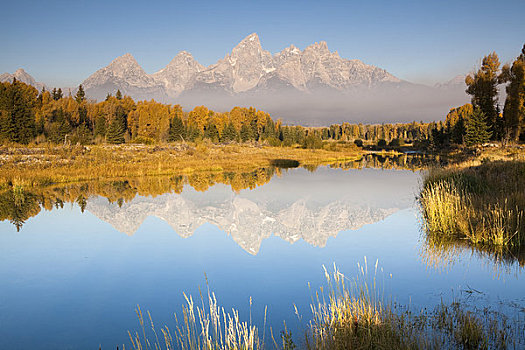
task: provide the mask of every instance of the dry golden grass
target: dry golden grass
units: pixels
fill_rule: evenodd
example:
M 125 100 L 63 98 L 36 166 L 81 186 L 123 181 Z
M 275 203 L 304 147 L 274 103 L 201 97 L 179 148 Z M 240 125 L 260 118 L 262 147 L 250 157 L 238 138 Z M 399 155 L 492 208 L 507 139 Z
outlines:
M 318 293 L 312 305 L 313 319 L 311 323 L 311 332 L 306 336 L 307 348 L 312 349 L 340 350 L 355 349 L 496 349 L 519 348 L 524 345 L 523 322 L 516 320 L 512 328 L 505 315 L 486 309 L 471 308 L 464 303 L 454 302 L 449 305 L 442 303 L 432 310 L 425 310 L 415 314 L 400 306 L 393 308 L 391 303 L 384 301 L 381 288 L 376 282 L 377 276 L 377 260 L 373 275 L 368 275 L 366 259 L 364 265 L 359 266 L 357 276 L 352 282 L 336 268 L 330 273 L 325 272 L 328 284 L 327 288 Z
M 361 157 L 361 151 L 352 147 L 331 151 L 320 149 L 314 150 L 290 147 L 270 147 L 246 144 L 240 145 L 220 145 L 208 143 L 198 144 L 174 144 L 150 146 L 146 145 L 92 146 L 86 147 L 80 146 L 68 148 L 61 147 L 33 148 L 22 148 L 6 147 L 0 148 L 0 188 L 14 184 L 22 184 L 27 187 L 55 183 L 96 180 L 102 180 L 160 175 L 190 174 L 200 172 L 218 172 L 223 171 L 244 172 L 271 165 L 275 159 L 289 159 L 297 161 L 304 166 L 355 160 Z
M 506 250 L 519 257 L 525 246 L 525 161 L 484 161 L 476 166 L 456 166 L 443 169 L 431 169 L 425 177 L 420 199 L 428 245 L 435 251 L 440 247 L 444 249 L 448 246 L 469 244 L 485 251 L 492 250 L 496 253 Z
M 140 332 L 128 333 L 133 350 L 163 349 L 170 350 L 178 349 L 197 350 L 228 350 L 232 349 L 249 350 L 264 349 L 264 340 L 260 339 L 257 327 L 245 321 L 240 320 L 238 311 L 234 309 L 230 312 L 218 305 L 215 295 L 208 290 L 208 294 L 206 298 L 201 295 L 201 306 L 195 303 L 192 296 L 184 295 L 186 302 L 182 309 L 182 317 L 180 321 L 175 313 L 175 327 L 172 331 L 168 326 L 161 327 L 161 335 L 157 332 L 151 316 L 148 310 L 148 319 L 145 320 L 141 310 L 138 306 L 136 310 L 141 330 Z M 145 322 L 150 323 L 147 327 Z M 148 336 L 151 335 L 151 341 Z

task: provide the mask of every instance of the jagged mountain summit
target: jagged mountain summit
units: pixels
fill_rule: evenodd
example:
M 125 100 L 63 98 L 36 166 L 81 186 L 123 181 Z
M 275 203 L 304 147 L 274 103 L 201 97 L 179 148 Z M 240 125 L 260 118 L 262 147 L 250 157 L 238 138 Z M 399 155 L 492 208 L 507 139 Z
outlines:
M 191 54 L 185 51 L 182 51 L 174 57 L 172 61 L 164 68 L 152 75 L 153 79 L 157 82 L 162 84 L 166 92 L 169 97 L 175 97 L 185 90 L 197 73 L 204 71 L 205 67 L 196 61 Z
M 34 87 L 38 90 L 40 91 L 44 88 L 48 89 L 47 88 L 46 85 L 40 82 L 38 82 L 29 74 L 23 69 L 19 68 L 12 74 L 8 73 L 4 73 L 0 75 L 0 82 L 12 82 L 15 77 L 17 80 Z
M 348 60 L 340 57 L 337 52 L 331 52 L 325 42 L 314 43 L 302 51 L 293 45 L 274 55 L 262 48 L 258 35 L 253 33 L 241 41 L 231 52 L 214 64 L 207 67 L 202 66 L 188 52 L 182 51 L 163 69 L 151 75 L 146 74 L 131 54 L 126 54 L 114 60 L 110 65 L 97 71 L 82 83 L 89 95 L 99 98 L 119 89 L 135 98 L 140 98 L 147 93 L 152 98 L 163 100 L 186 94 L 208 92 L 217 92 L 233 95 L 261 90 L 276 89 L 284 87 L 292 88 L 302 92 L 312 92 L 320 88 L 341 91 L 356 87 L 372 87 L 386 82 L 397 83 L 402 81 L 381 68 L 365 64 L 358 59 Z
M 431 87 L 402 80 L 381 68 L 367 64 L 357 59 L 347 59 L 340 57 L 337 51 L 330 51 L 326 42 L 317 42 L 302 50 L 292 45 L 273 55 L 262 48 L 258 35 L 254 33 L 245 38 L 224 57 L 208 67 L 201 65 L 189 52 L 181 51 L 162 69 L 152 74 L 147 74 L 132 55 L 128 53 L 115 59 L 107 66 L 95 72 L 82 83 L 89 99 L 103 100 L 108 94 L 114 94 L 118 90 L 136 100 L 155 100 L 165 103 L 179 103 L 187 110 L 201 104 L 217 111 L 227 111 L 236 106 L 252 106 L 270 113 L 273 117 L 282 119 L 286 124 L 299 124 L 308 126 L 325 125 L 347 121 L 357 123 L 411 122 L 415 120 L 430 121 L 442 119 L 450 109 L 468 102 L 462 76 L 445 83 Z M 11 80 L 17 73 L 21 80 L 42 89 L 23 69 L 12 75 L 7 73 L 0 76 L 2 80 Z
M 166 95 L 164 86 L 146 73 L 131 54 L 128 53 L 115 59 L 107 66 L 97 71 L 88 78 L 82 83 L 84 88 L 90 97 L 98 99 L 103 99 L 109 93 L 115 93 L 119 88 L 123 94 L 129 95 L 136 99 L 145 99 L 156 98 L 162 100 L 166 99 Z

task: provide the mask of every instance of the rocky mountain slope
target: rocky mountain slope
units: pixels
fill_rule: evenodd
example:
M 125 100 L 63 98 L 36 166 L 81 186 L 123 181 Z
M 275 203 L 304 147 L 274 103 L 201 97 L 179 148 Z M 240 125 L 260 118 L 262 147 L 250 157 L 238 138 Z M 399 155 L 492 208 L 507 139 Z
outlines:
M 15 77 L 17 80 L 34 87 L 39 91 L 40 91 L 44 88 L 48 89 L 47 88 L 43 83 L 37 81 L 23 69 L 19 67 L 13 74 L 7 73 L 0 74 L 0 82 L 12 82 Z
M 302 51 L 293 45 L 272 56 L 270 52 L 263 50 L 258 36 L 254 33 L 244 39 L 224 58 L 209 67 L 204 67 L 195 60 L 190 53 L 184 51 L 179 53 L 165 68 L 151 75 L 146 74 L 130 53 L 119 57 L 106 67 L 101 69 L 84 81 L 84 86 L 89 95 L 99 98 L 119 89 L 135 98 L 140 98 L 145 95 L 161 100 L 178 97 L 182 94 L 196 94 L 216 92 L 231 95 L 262 90 L 277 90 L 283 88 L 291 88 L 304 92 L 313 92 L 319 89 L 331 89 L 342 91 L 357 87 L 373 87 L 385 82 L 400 83 L 399 79 L 380 68 L 365 64 L 358 59 L 348 60 L 340 57 L 337 52 L 330 52 L 325 42 L 315 43 Z
M 329 50 L 326 42 L 315 43 L 302 50 L 292 45 L 273 55 L 262 48 L 258 35 L 254 33 L 245 38 L 222 59 L 207 67 L 197 62 L 190 53 L 183 51 L 176 55 L 166 67 L 152 74 L 147 74 L 130 53 L 114 59 L 109 65 L 95 72 L 82 83 L 89 98 L 103 100 L 108 93 L 114 94 L 118 90 L 136 100 L 153 99 L 165 103 L 179 103 L 187 110 L 201 104 L 218 111 L 225 111 L 237 106 L 254 106 L 267 112 L 289 124 L 320 125 L 344 121 L 368 123 L 426 121 L 443 119 L 450 108 L 464 104 L 469 100 L 464 91 L 462 77 L 432 87 L 403 81 L 381 68 L 366 64 L 358 59 L 346 59 Z M 22 70 L 18 70 L 20 79 L 38 87 Z M 7 72 L 1 76 L 5 81 L 13 78 Z
M 95 98 L 99 100 L 104 99 L 108 93 L 114 94 L 119 88 L 123 94 L 132 96 L 136 99 L 147 99 L 156 98 L 161 100 L 167 98 L 163 84 L 157 81 L 145 72 L 132 55 L 128 53 L 115 59 L 107 66 L 99 70 L 93 74 L 82 83 L 89 97 Z

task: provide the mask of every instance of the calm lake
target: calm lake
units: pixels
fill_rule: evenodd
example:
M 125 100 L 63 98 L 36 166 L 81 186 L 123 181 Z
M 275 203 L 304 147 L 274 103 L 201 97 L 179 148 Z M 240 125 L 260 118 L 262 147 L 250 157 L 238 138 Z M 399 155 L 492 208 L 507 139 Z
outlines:
M 183 291 L 200 300 L 199 287 L 205 292 L 208 284 L 222 306 L 240 310 L 240 317 L 263 328 L 265 307 L 268 307 L 266 327 L 278 335 L 285 322 L 299 345 L 311 314 L 310 305 L 312 294 L 325 284 L 323 265 L 329 270 L 335 265 L 350 278 L 366 260 L 371 271 L 378 261 L 385 297 L 416 310 L 436 305 L 442 300 L 462 299 L 509 313 L 525 313 L 525 275 L 517 260 L 495 261 L 493 257 L 479 254 L 469 249 L 459 249 L 445 257 L 427 249 L 416 200 L 422 176 L 418 171 L 369 168 L 344 170 L 339 168 L 320 167 L 315 171 L 297 168 L 264 173 L 265 177 L 247 186 L 236 185 L 233 177 L 228 184 L 179 184 L 178 190 L 162 194 L 163 190 L 129 192 L 129 187 L 102 191 L 73 202 L 63 200 L 45 204 L 43 193 L 23 220 L 8 218 L 0 223 L 0 349 L 114 349 L 120 344 L 130 345 L 127 331 L 140 330 L 135 310 L 139 304 L 143 311 L 149 310 L 157 327 L 175 325 L 173 312 L 179 313 L 184 302 Z M 30 200 L 28 196 L 12 200 L 20 207 Z M 300 322 L 295 312 L 294 304 L 302 317 Z M 119 191 L 126 193 L 119 199 Z

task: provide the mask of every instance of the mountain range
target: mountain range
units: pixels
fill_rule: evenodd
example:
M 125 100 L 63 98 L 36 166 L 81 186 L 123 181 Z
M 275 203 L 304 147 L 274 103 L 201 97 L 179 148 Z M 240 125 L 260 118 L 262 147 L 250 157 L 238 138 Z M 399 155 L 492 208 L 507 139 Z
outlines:
M 201 65 L 189 52 L 181 51 L 162 69 L 152 74 L 147 74 L 132 55 L 128 53 L 115 59 L 107 66 L 97 71 L 82 82 L 88 97 L 102 101 L 109 93 L 114 94 L 117 90 L 138 100 L 151 99 L 166 103 L 178 103 L 188 109 L 200 104 L 219 111 L 229 110 L 234 106 L 253 106 L 265 110 L 289 123 L 296 123 L 325 125 L 330 122 L 352 121 L 357 122 L 381 122 L 443 119 L 449 109 L 466 102 L 464 79 L 456 78 L 446 83 L 431 87 L 402 80 L 383 69 L 363 62 L 357 59 L 346 59 L 329 50 L 326 41 L 317 42 L 302 50 L 292 45 L 273 55 L 262 48 L 258 35 L 254 33 L 246 37 L 223 58 L 208 67 Z M 1 79 L 6 80 L 12 76 L 5 72 Z
M 162 100 L 174 98 L 194 93 L 213 92 L 233 95 L 288 88 L 302 92 L 314 92 L 319 89 L 332 89 L 336 91 L 343 91 L 363 86 L 368 88 L 385 83 L 398 83 L 402 81 L 380 68 L 365 64 L 359 60 L 348 60 L 340 57 L 337 52 L 330 52 L 325 42 L 316 43 L 307 47 L 303 51 L 292 45 L 274 55 L 267 51 L 263 50 L 258 35 L 253 33 L 241 41 L 231 52 L 214 64 L 206 67 L 197 62 L 190 53 L 183 51 L 176 55 L 168 65 L 156 73 L 148 75 L 130 53 L 117 58 L 106 67 L 100 69 L 83 82 L 84 87 L 89 95 L 99 99 L 104 98 L 108 92 L 113 92 L 120 88 L 124 93 L 134 97 L 147 96 Z

